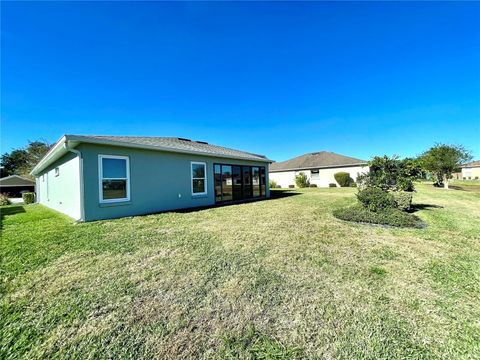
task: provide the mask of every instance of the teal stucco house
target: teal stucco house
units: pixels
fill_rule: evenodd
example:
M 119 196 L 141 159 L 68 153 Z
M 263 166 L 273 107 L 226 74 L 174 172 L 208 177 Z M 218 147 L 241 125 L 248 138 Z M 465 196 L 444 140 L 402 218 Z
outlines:
M 37 202 L 68 215 L 77 221 L 88 221 L 146 214 L 170 210 L 226 204 L 268 198 L 270 194 L 268 183 L 268 168 L 271 161 L 265 156 L 213 145 L 200 141 L 194 141 L 182 138 L 161 137 L 97 136 L 64 135 L 52 148 L 30 173 L 36 177 Z

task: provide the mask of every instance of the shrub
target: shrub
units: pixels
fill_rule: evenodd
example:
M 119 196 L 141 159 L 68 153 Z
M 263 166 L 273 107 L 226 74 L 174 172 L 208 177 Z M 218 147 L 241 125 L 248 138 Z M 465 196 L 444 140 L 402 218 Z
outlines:
M 9 205 L 11 204 L 11 202 L 6 194 L 0 194 L 0 206 Z
M 401 211 L 395 208 L 390 208 L 380 212 L 376 212 L 370 211 L 361 205 L 357 203 L 356 205 L 344 208 L 337 209 L 333 211 L 333 215 L 337 218 L 342 220 L 363 223 L 386 225 L 400 227 L 421 228 L 425 226 L 423 222 L 415 215 Z
M 357 181 L 362 188 L 371 187 L 377 187 L 387 191 L 387 190 L 398 191 L 414 191 L 414 187 L 413 180 L 421 177 L 422 173 L 419 161 L 408 158 L 401 160 L 396 156 L 392 157 L 384 156 L 383 157 L 375 156 L 369 162 L 369 172 L 361 175 L 357 177 Z
M 295 185 L 289 185 L 289 188 L 295 188 Z
M 335 188 L 338 186 L 337 185 L 336 183 L 329 183 L 329 187 L 332 188 L 336 187 Z
M 371 187 L 362 190 L 358 192 L 357 197 L 358 201 L 367 209 L 370 211 L 376 212 L 396 207 L 395 199 L 394 199 L 393 195 L 389 193 L 378 188 Z
M 334 174 L 334 177 L 337 182 L 340 186 L 341 187 L 351 187 L 354 182 L 355 181 L 351 178 L 349 173 L 347 172 L 339 172 Z
M 407 211 L 411 209 L 412 201 L 413 196 L 411 192 L 394 192 L 393 194 L 397 209 L 404 211 Z
M 269 188 L 276 188 L 277 186 L 277 185 L 276 181 L 272 180 L 269 180 Z
M 277 184 L 276 187 L 277 188 L 281 188 L 281 186 Z
M 310 184 L 306 174 L 302 172 L 295 176 L 295 182 L 297 186 L 297 187 L 302 188 L 308 187 Z
M 309 186 L 312 188 L 316 188 L 317 186 L 317 184 L 310 184 Z
M 22 198 L 25 204 L 31 204 L 35 202 L 35 193 L 31 192 L 26 192 L 22 194 Z

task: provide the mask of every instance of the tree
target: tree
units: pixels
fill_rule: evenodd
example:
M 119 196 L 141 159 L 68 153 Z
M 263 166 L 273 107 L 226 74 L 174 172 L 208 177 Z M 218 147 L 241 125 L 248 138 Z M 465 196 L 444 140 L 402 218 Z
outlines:
M 419 158 L 420 163 L 424 169 L 431 172 L 435 178 L 435 186 L 441 186 L 443 185 L 445 189 L 449 189 L 448 182 L 451 179 L 454 172 L 458 172 L 462 163 L 466 162 L 472 159 L 471 153 L 462 146 L 460 145 L 437 144 L 423 153 Z
M 29 167 L 33 168 L 45 155 L 50 149 L 51 145 L 45 142 L 40 141 L 36 141 L 32 142 L 29 141 L 29 143 L 27 147 L 27 151 L 29 155 Z
M 357 181 L 361 187 L 365 188 L 374 187 L 379 188 L 385 191 L 414 191 L 414 186 L 413 182 L 421 173 L 421 169 L 417 160 L 408 158 L 401 160 L 397 156 L 389 157 L 385 155 L 384 157 L 377 156 L 372 158 L 369 162 L 369 172 L 361 175 L 357 178 Z
M 16 174 L 18 175 L 27 171 L 28 167 L 28 152 L 24 149 L 16 149 L 8 153 L 3 154 L 1 158 L 1 165 L 3 168 L 3 172 L 5 176 Z
M 4 153 L 1 157 L 0 164 L 2 168 L 2 176 L 15 175 L 30 177 L 29 173 L 33 168 L 48 151 L 51 147 L 48 143 L 40 141 L 29 141 L 27 147 L 12 150 L 10 153 Z

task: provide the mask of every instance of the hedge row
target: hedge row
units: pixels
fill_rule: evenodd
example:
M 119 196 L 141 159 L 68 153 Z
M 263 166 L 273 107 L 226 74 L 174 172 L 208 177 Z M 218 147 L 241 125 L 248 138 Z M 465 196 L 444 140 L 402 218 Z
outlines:
M 379 212 L 370 211 L 358 203 L 353 206 L 334 210 L 332 215 L 342 220 L 364 223 L 378 224 L 399 227 L 423 228 L 425 225 L 420 218 L 412 214 L 404 212 L 398 209 L 394 208 L 385 209 Z

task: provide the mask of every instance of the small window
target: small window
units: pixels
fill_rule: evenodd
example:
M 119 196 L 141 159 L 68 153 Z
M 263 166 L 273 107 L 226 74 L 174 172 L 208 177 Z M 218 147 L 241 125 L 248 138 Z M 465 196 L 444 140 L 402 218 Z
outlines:
M 59 169 L 57 166 L 54 170 L 55 177 L 58 177 L 59 175 Z
M 207 194 L 206 166 L 206 163 L 200 162 L 191 162 L 191 175 L 192 195 L 203 195 Z
M 42 178 L 42 182 L 46 181 L 45 180 L 45 176 L 43 173 Z
M 130 199 L 130 185 L 129 162 L 129 158 L 124 156 L 99 155 L 99 199 L 101 203 L 129 201 Z
M 319 171 L 318 169 L 316 170 L 311 170 L 311 179 L 314 180 L 318 180 L 319 178 Z

